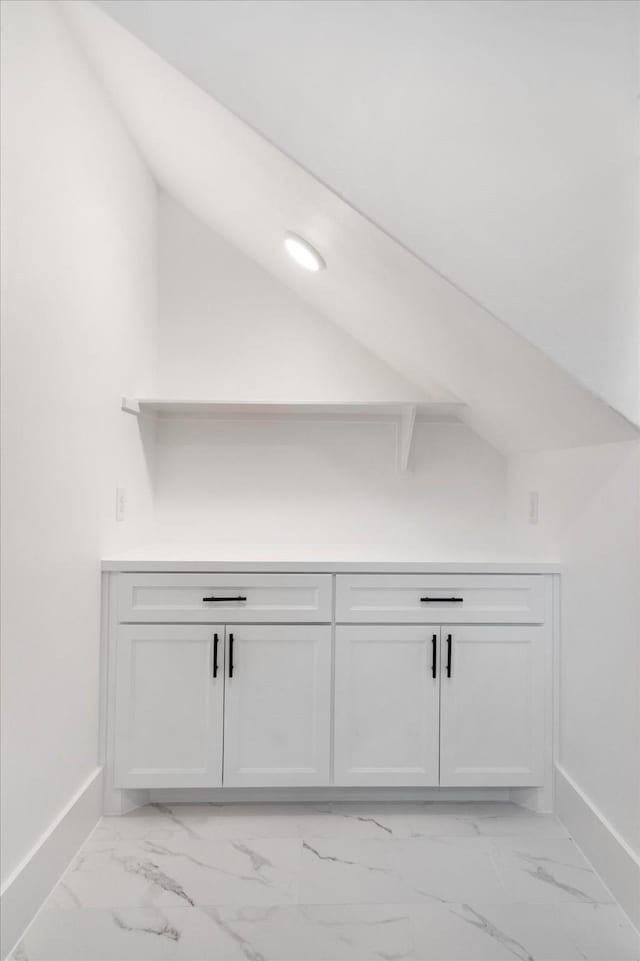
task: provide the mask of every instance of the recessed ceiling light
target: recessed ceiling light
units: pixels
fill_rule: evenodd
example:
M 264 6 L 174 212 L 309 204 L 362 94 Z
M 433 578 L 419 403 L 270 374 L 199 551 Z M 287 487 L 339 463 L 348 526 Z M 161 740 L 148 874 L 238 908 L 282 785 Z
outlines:
M 289 255 L 300 265 L 306 269 L 315 272 L 319 271 L 325 268 L 326 264 L 323 258 L 313 246 L 301 237 L 288 231 L 285 235 L 284 244 Z

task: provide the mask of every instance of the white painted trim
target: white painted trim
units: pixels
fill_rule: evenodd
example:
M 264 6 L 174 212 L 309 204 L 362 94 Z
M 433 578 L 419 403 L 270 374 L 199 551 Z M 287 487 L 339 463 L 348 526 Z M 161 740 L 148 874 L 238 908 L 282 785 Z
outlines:
M 122 397 L 121 406 L 122 410 L 136 416 L 140 414 L 140 407 L 139 402 L 135 399 L 128 398 L 126 397 Z
M 100 731 L 99 759 L 104 768 L 103 779 L 102 813 L 110 815 L 122 815 L 148 802 L 148 792 L 144 790 L 122 790 L 114 788 L 115 750 L 115 705 L 116 689 L 115 678 L 117 666 L 118 596 L 118 574 L 103 575 L 101 650 Z
M 102 768 L 98 767 L 92 773 L 43 835 L 9 877 L 0 891 L 0 910 L 2 917 L 2 935 L 0 955 L 3 959 L 11 953 L 70 862 L 95 827 L 101 815 Z
M 631 847 L 562 766 L 557 763 L 555 781 L 555 812 L 582 851 L 628 916 L 633 925 L 640 930 L 640 857 Z
M 118 581 L 117 575 L 111 577 L 102 572 L 101 579 L 100 649 L 99 704 L 98 748 L 98 762 L 104 769 L 107 759 L 108 715 L 109 651 L 108 641 L 111 610 L 110 589 L 112 584 L 116 593 Z
M 545 707 L 544 712 L 545 720 L 544 773 L 542 786 L 535 788 L 511 788 L 510 793 L 511 801 L 537 813 L 553 813 L 553 779 L 555 752 L 555 732 L 557 717 L 556 659 L 560 641 L 560 631 L 558 613 L 560 578 L 558 575 L 545 576 L 545 652 L 544 687 Z
M 413 438 L 417 409 L 415 405 L 408 405 L 401 409 L 400 418 L 397 427 L 397 453 L 398 471 L 405 472 L 408 468 Z
M 304 803 L 308 802 L 379 801 L 391 802 L 424 801 L 453 801 L 458 802 L 489 801 L 510 801 L 509 788 L 451 788 L 429 787 L 330 787 L 269 788 L 158 789 L 150 790 L 148 794 L 150 803 L 230 803 L 273 802 Z
M 553 714 L 552 753 L 554 764 L 560 756 L 560 743 L 561 707 L 560 694 L 561 690 L 562 636 L 562 590 L 563 586 L 561 577 L 557 574 L 552 577 L 554 583 L 552 615 L 553 627 L 552 686 Z
M 206 550 L 191 548 L 186 551 L 174 548 L 159 548 L 152 545 L 147 549 L 136 550 L 126 555 L 104 558 L 101 565 L 104 572 L 125 573 L 242 573 L 343 573 L 362 574 L 371 573 L 390 574 L 394 573 L 421 574 L 523 574 L 540 575 L 562 573 L 559 562 L 539 560 L 522 561 L 508 558 L 491 560 L 418 560 L 366 560 L 366 553 L 379 553 L 374 549 L 364 547 L 361 560 L 343 560 L 337 555 L 332 559 L 305 559 L 303 555 L 296 556 L 296 547 L 292 548 L 292 555 L 279 560 L 268 559 L 269 553 L 282 555 L 282 548 L 247 550 L 246 559 L 240 560 L 226 553 L 215 555 Z

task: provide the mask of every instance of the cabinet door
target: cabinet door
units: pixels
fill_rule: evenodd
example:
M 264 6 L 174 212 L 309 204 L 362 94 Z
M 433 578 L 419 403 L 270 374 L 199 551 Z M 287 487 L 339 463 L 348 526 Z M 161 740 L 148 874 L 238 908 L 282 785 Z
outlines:
M 440 628 L 389 626 L 343 626 L 336 629 L 334 771 L 334 783 L 344 785 L 438 785 L 439 672 L 438 657 Z
M 505 626 L 461 627 L 442 629 L 442 643 L 440 784 L 446 786 L 536 786 L 543 782 L 545 629 L 541 627 Z M 447 668 L 449 646 L 451 650 L 450 677 Z
M 220 786 L 222 782 L 222 752 L 224 685 L 224 625 L 122 625 L 118 631 L 117 658 L 115 748 L 115 775 L 117 787 L 158 787 L 175 788 Z M 217 652 L 217 670 L 214 678 L 214 656 Z
M 257 625 L 241 625 L 227 627 L 227 668 L 225 684 L 225 725 L 224 786 L 265 786 L 328 785 L 330 775 L 331 628 L 327 626 Z

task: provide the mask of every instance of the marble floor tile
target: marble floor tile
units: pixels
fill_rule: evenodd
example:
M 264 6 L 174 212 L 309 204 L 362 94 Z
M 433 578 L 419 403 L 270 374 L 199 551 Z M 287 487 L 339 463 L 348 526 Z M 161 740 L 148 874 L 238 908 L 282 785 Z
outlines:
M 638 961 L 640 957 L 640 934 L 633 927 L 617 904 L 571 903 L 556 907 L 559 922 L 571 943 L 575 945 L 580 956 L 592 961 Z
M 432 838 L 409 839 L 395 841 L 396 857 L 395 865 L 403 883 L 404 899 L 408 901 L 459 902 L 471 902 L 481 900 L 503 902 L 510 899 L 496 866 L 491 840 L 483 838 Z
M 177 837 L 189 836 L 190 832 L 172 816 L 160 811 L 154 806 L 146 806 L 121 816 L 106 816 L 102 818 L 92 835 L 90 841 L 96 843 L 136 840 L 166 840 Z
M 611 896 L 572 840 L 568 839 L 539 839 L 517 837 L 492 839 L 496 863 L 511 901 L 530 903 L 554 903 L 570 901 L 604 903 L 611 901 Z
M 70 913 L 49 907 L 41 912 L 12 956 L 12 961 L 117 961 L 173 961 L 179 957 L 178 950 L 185 928 L 184 917 L 191 909 L 169 908 L 145 908 L 89 909 L 77 910 L 70 918 Z
M 59 910 L 74 910 L 90 908 L 151 907 L 157 906 L 162 907 L 191 905 L 192 901 L 191 896 L 170 879 L 163 877 L 158 871 L 156 879 L 152 879 L 151 872 L 158 869 L 148 866 L 149 876 L 145 877 L 140 873 L 134 873 L 132 864 L 131 870 L 115 867 L 93 872 L 73 872 L 65 875 L 51 896 L 52 906 Z M 168 885 L 174 886 L 172 891 Z
M 301 903 L 332 903 L 433 901 L 438 902 L 476 900 L 504 901 L 508 898 L 492 855 L 492 842 L 488 839 L 473 837 L 469 838 L 425 838 L 374 840 L 331 838 L 303 840 L 302 860 L 299 895 Z
M 414 904 L 380 904 L 260 906 L 242 906 L 92 909 L 77 910 L 71 923 L 69 913 L 49 908 L 42 912 L 12 957 L 13 961 L 237 961 L 357 961 L 361 959 L 413 959 L 423 961 L 631 961 L 639 957 L 639 938 L 616 905 L 467 904 Z
M 517 961 L 638 961 L 640 952 L 637 934 L 555 817 L 535 815 L 509 804 L 355 803 L 345 804 L 151 805 L 123 817 L 104 819 L 67 871 L 13 955 L 13 961 L 236 961 L 350 961 L 359 959 Z
M 208 840 L 245 840 L 259 838 L 297 837 L 302 838 L 364 838 L 383 839 L 391 837 L 435 836 L 476 836 L 481 830 L 470 817 L 431 812 L 428 804 L 416 803 L 391 805 L 346 803 L 342 804 L 260 805 L 151 805 L 125 816 L 103 818 L 93 835 L 93 841 L 168 839 L 180 837 Z
M 301 904 L 315 904 L 390 903 L 403 901 L 405 889 L 398 870 L 396 849 L 398 842 L 392 840 L 329 838 L 315 838 L 302 841 L 302 854 L 300 874 L 299 899 Z
M 94 907 L 191 906 L 198 904 L 271 904 L 294 903 L 298 900 L 298 877 L 302 843 L 299 839 L 260 839 L 249 841 L 205 841 L 181 837 L 167 840 L 100 842 L 90 841 L 75 860 L 62 880 L 62 890 L 68 906 Z
M 306 961 L 365 961 L 375 958 L 413 958 L 413 946 L 408 907 L 376 905 L 333 905 L 328 906 L 218 907 L 177 909 L 146 908 L 78 911 L 71 926 L 65 913 L 48 910 L 42 913 L 13 956 L 14 961 L 170 961 Z
M 504 803 L 458 803 L 445 805 L 439 804 L 425 805 L 426 812 L 432 819 L 454 817 L 458 823 L 469 826 L 474 834 L 481 836 L 513 836 L 556 837 L 565 838 L 569 836 L 566 830 L 553 814 L 537 814 L 514 804 Z
M 245 840 L 257 838 L 278 838 L 299 837 L 298 821 L 310 808 L 305 805 L 281 805 L 269 804 L 223 805 L 219 804 L 158 804 L 148 805 L 121 817 L 105 817 L 97 827 L 92 839 L 98 841 L 167 839 L 179 837 L 206 840 Z
M 360 805 L 306 804 L 287 806 L 274 804 L 270 805 L 244 805 L 226 806 L 222 809 L 212 805 L 197 818 L 173 805 L 170 811 L 199 836 L 209 838 L 249 839 L 255 837 L 341 838 L 385 838 L 393 835 L 393 830 L 384 821 L 387 814 L 384 810 L 384 805 L 377 806 L 371 812 Z M 380 814 L 382 822 L 375 817 L 376 813 Z M 395 813 L 396 821 L 401 816 Z
M 306 838 L 322 837 L 387 838 L 444 836 L 449 837 L 500 836 L 568 837 L 566 831 L 553 815 L 537 815 L 511 804 L 437 804 L 426 802 L 361 804 L 341 803 L 283 805 L 277 804 L 153 804 L 121 817 L 104 817 L 92 837 L 96 841 L 169 839 L 180 837 L 208 840 L 242 840 L 258 838 L 299 837 Z
M 413 905 L 411 912 L 411 932 L 415 955 L 423 961 L 487 961 L 528 961 L 552 957 L 559 961 L 572 961 L 580 956 L 571 951 L 564 933 L 556 922 L 554 906 L 544 905 L 455 904 L 446 905 Z M 551 948 L 552 954 L 544 953 L 547 947 Z
M 510 961 L 515 958 L 522 961 L 631 961 L 638 958 L 638 944 L 632 928 L 616 905 L 577 905 L 578 914 L 573 916 L 575 905 L 564 906 L 545 904 L 477 904 L 411 906 L 411 933 L 415 955 L 423 961 Z
M 469 837 L 475 836 L 479 833 L 470 818 L 458 818 L 454 813 L 432 813 L 429 804 L 422 803 L 388 804 L 369 804 L 346 803 L 328 805 L 325 813 L 319 810 L 308 813 L 299 823 L 300 836 L 307 838 L 338 838 L 342 837 L 382 839 L 440 836 Z
M 414 958 L 409 909 L 403 905 L 361 904 L 342 905 L 335 905 L 236 909 L 232 908 L 203 908 L 233 937 L 242 940 L 246 958 L 279 961 L 370 961 L 374 959 L 399 959 Z

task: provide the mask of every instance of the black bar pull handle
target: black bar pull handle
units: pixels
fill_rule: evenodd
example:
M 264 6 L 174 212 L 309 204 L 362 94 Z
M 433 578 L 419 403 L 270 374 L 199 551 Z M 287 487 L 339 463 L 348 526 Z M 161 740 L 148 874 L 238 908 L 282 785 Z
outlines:
M 213 678 L 217 678 L 218 668 L 218 652 L 219 638 L 218 633 L 214 633 L 213 654 Z
M 213 596 L 203 597 L 202 600 L 204 602 L 223 602 L 246 601 L 248 597 L 239 595 L 237 596 Z
M 432 640 L 432 676 L 435 680 L 436 677 L 437 663 L 437 635 L 433 633 Z
M 233 658 L 234 642 L 234 637 L 233 633 L 229 633 L 229 678 L 233 678 L 234 664 Z
M 450 633 L 447 637 L 447 677 L 450 678 L 452 673 L 452 636 Z
M 424 603 L 442 602 L 455 603 L 462 603 L 465 599 L 462 597 L 451 596 L 449 597 L 437 597 L 425 596 L 420 598 L 420 601 Z

